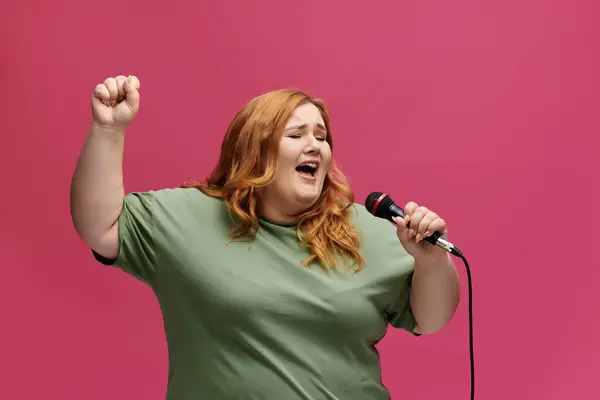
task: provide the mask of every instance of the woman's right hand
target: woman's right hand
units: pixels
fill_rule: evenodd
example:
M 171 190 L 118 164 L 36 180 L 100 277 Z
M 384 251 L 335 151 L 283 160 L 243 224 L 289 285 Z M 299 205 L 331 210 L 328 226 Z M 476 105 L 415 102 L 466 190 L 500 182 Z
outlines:
M 135 117 L 139 109 L 139 101 L 140 97 L 139 93 L 140 83 L 137 77 L 133 76 L 126 77 L 122 75 L 115 77 L 109 77 L 103 83 L 96 85 L 92 98 L 92 107 L 94 123 L 104 128 L 115 130 L 124 130 Z

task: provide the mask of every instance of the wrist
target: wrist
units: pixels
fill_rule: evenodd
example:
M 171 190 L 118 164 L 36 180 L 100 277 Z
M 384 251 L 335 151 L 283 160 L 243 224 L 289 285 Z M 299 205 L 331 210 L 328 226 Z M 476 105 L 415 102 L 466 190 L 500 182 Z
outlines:
M 444 250 L 440 249 L 434 249 L 436 250 L 435 254 L 428 254 L 415 259 L 415 269 L 424 270 L 430 270 L 428 269 L 438 270 L 445 267 L 451 266 L 453 267 L 454 265 L 450 254 Z
M 88 135 L 92 138 L 99 138 L 120 141 L 124 136 L 125 131 L 125 127 L 121 126 L 102 125 L 96 121 L 93 121 Z

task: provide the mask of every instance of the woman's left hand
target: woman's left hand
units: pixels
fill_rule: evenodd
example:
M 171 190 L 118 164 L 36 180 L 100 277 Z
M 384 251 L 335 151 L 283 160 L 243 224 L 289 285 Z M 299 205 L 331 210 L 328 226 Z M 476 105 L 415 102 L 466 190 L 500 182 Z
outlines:
M 424 238 L 430 236 L 435 232 L 439 232 L 442 238 L 447 239 L 448 233 L 445 221 L 432 211 L 413 202 L 408 202 L 403 210 L 405 214 L 404 219 L 397 217 L 393 218 L 397 225 L 397 234 L 400 241 L 405 250 L 414 257 L 416 262 L 435 262 L 447 258 L 448 254 L 445 250 L 424 240 Z M 406 226 L 410 223 L 410 227 Z

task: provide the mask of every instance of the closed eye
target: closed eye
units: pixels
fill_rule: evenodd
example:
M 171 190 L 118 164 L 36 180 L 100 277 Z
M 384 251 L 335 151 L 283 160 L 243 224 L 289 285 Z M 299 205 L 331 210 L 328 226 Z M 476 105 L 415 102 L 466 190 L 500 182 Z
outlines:
M 301 125 L 293 126 L 286 128 L 286 132 L 291 132 L 287 137 L 294 138 L 301 138 L 305 134 L 309 132 L 307 132 L 308 124 L 303 124 Z M 324 125 L 319 122 L 315 127 L 313 134 L 317 140 L 322 141 L 326 141 L 327 137 L 327 131 Z
M 303 136 L 303 132 L 294 132 L 289 134 L 288 133 L 287 137 L 294 138 L 300 138 Z M 315 138 L 319 141 L 325 141 L 327 135 L 323 133 L 317 133 L 315 136 Z
M 298 134 L 294 134 L 292 135 L 288 135 L 289 138 L 293 138 L 298 139 L 302 137 L 302 135 Z M 315 138 L 319 141 L 326 141 L 326 139 L 327 138 L 318 136 L 318 137 Z

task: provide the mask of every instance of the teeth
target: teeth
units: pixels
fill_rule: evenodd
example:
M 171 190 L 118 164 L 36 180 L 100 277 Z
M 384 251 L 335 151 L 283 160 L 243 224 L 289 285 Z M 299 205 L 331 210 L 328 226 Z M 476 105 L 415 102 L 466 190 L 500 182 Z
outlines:
M 317 164 L 315 163 L 305 163 L 300 166 L 306 166 L 314 170 L 318 169 L 317 168 Z

